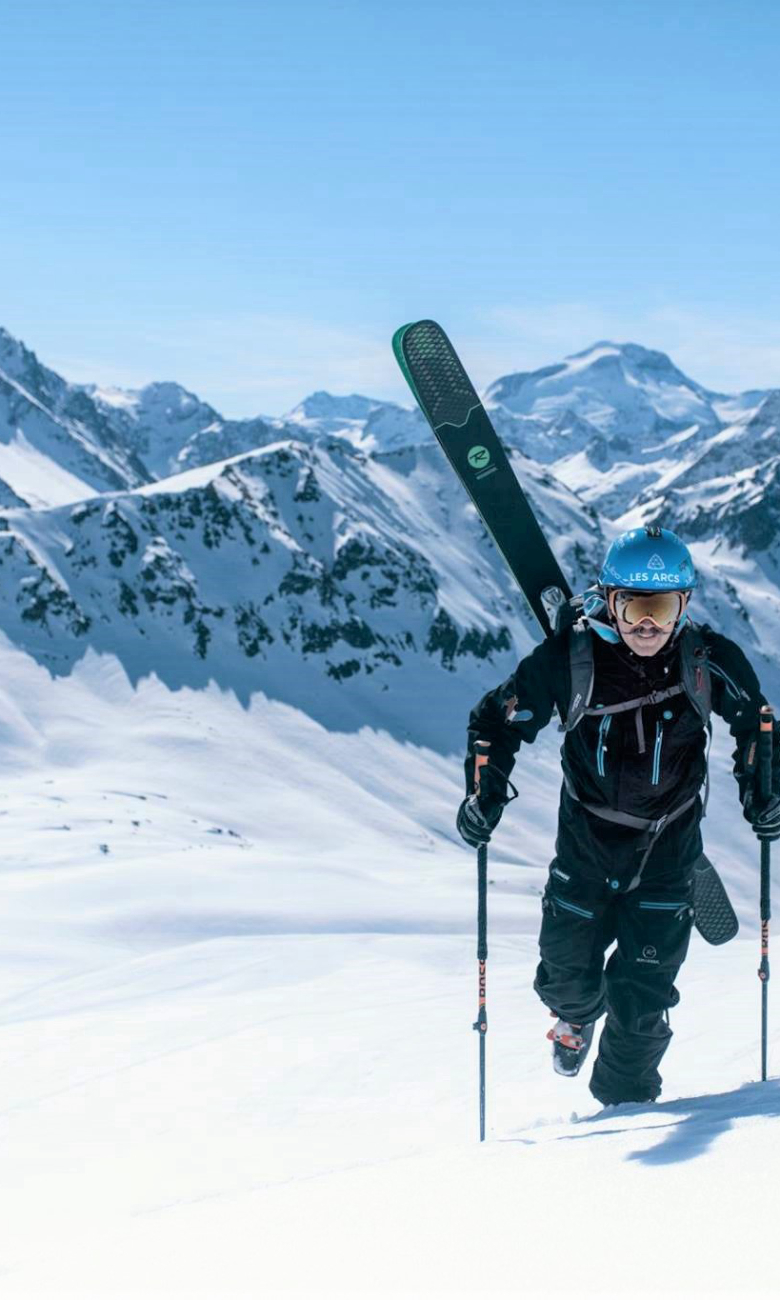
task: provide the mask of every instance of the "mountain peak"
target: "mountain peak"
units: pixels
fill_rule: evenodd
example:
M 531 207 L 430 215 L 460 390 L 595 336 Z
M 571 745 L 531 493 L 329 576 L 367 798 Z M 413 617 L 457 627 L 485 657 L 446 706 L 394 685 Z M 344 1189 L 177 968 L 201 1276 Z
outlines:
M 11 370 L 13 378 L 19 378 L 22 372 L 32 367 L 38 370 L 42 370 L 36 356 L 24 343 L 2 327 L 0 327 L 0 364 Z
M 506 375 L 487 389 L 486 401 L 503 406 L 514 415 L 528 415 L 551 422 L 564 410 L 570 410 L 605 434 L 636 442 L 656 433 L 680 431 L 695 425 L 717 430 L 721 423 L 708 394 L 679 370 L 665 353 L 635 344 L 600 340 L 581 351 L 565 358 L 563 362 L 534 371 Z
M 584 361 L 593 362 L 609 356 L 622 359 L 633 365 L 644 369 L 667 370 L 676 374 L 681 374 L 668 355 L 660 350 L 650 349 L 632 342 L 618 343 L 608 340 L 599 340 L 582 351 L 568 355 L 566 361 Z
M 165 381 L 153 381 L 145 385 L 138 391 L 143 394 L 147 394 L 153 397 L 160 397 L 164 398 L 181 397 L 197 400 L 194 395 L 182 385 L 172 380 Z
M 318 390 L 308 396 L 284 418 L 298 422 L 311 419 L 365 420 L 375 408 L 384 405 L 381 401 L 356 394 L 338 396 L 323 390 Z
M 173 381 L 156 381 L 146 385 L 138 391 L 137 396 L 139 403 L 140 412 L 149 416 L 153 413 L 164 414 L 168 420 L 181 420 L 196 412 L 208 414 L 209 418 L 215 418 L 217 414 L 212 407 L 181 385 Z

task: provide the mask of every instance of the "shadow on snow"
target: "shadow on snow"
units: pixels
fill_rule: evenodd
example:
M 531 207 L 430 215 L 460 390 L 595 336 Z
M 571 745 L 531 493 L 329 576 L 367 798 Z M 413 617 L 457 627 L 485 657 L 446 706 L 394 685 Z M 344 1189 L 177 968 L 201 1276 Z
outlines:
M 764 1083 L 749 1083 L 733 1091 L 672 1100 L 648 1106 L 629 1104 L 607 1109 L 579 1122 L 595 1127 L 588 1134 L 570 1133 L 557 1140 L 578 1140 L 585 1137 L 647 1132 L 649 1127 L 667 1130 L 665 1138 L 648 1149 L 633 1152 L 625 1158 L 647 1165 L 662 1165 L 696 1158 L 705 1152 L 719 1136 L 731 1129 L 735 1121 L 759 1117 L 780 1118 L 780 1080 L 770 1080 Z M 640 1116 L 648 1116 L 659 1121 L 668 1116 L 668 1123 L 659 1122 L 647 1127 L 637 1127 L 634 1121 Z M 629 1122 L 621 1125 L 621 1118 Z

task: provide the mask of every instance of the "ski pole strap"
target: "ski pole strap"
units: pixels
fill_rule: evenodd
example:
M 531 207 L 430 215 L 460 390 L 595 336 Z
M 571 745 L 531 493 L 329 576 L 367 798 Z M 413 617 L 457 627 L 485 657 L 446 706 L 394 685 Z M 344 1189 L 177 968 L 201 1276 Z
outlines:
M 479 794 L 480 778 L 484 772 L 492 772 L 497 773 L 499 778 L 513 792 L 500 801 L 502 809 L 510 802 L 519 797 L 519 791 L 509 778 L 497 764 L 492 764 L 484 753 L 476 755 L 475 766 L 475 794 Z M 485 742 L 476 742 L 480 744 Z

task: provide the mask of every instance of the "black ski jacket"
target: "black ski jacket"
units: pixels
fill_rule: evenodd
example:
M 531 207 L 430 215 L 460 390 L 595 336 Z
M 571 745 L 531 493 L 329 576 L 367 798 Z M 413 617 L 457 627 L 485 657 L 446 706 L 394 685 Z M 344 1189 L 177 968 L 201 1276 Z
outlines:
M 690 810 L 668 825 L 655 843 L 645 868 L 645 876 L 656 870 L 691 866 L 702 852 L 700 791 L 705 778 L 707 731 L 693 705 L 685 694 L 642 708 L 647 750 L 641 754 L 634 712 L 583 718 L 575 729 L 566 734 L 561 752 L 564 775 L 555 855 L 570 866 L 618 876 L 623 884 L 630 878 L 647 841 L 637 830 L 605 821 L 582 807 L 585 802 L 639 817 L 657 819 L 694 797 Z M 489 759 L 509 776 L 522 743 L 531 744 L 556 712 L 565 720 L 570 702 L 569 630 L 538 645 L 505 683 L 486 694 L 471 712 L 466 770 L 467 793 L 473 792 L 475 742 L 490 741 Z M 758 708 L 765 702 L 755 673 L 739 646 L 704 624 L 700 629 L 707 651 L 711 678 L 713 711 L 726 720 L 735 739 L 734 770 L 742 800 L 755 776 L 745 768 L 748 750 L 757 733 Z M 610 645 L 592 632 L 595 675 L 591 706 L 614 705 L 680 682 L 680 652 L 674 640 L 652 657 L 639 657 L 624 644 Z M 780 793 L 780 746 L 776 742 L 773 786 Z

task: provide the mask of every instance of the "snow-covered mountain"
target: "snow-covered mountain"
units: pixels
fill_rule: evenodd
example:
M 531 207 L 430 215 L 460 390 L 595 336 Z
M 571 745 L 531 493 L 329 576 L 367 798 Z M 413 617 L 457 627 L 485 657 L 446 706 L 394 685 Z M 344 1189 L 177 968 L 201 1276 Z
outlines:
M 299 430 L 283 421 L 259 417 L 245 420 L 226 420 L 212 407 L 178 384 L 171 382 L 151 383 L 140 390 L 88 387 L 88 391 L 120 439 L 131 448 L 146 468 L 151 478 L 158 479 L 233 456 L 267 444 L 284 436 L 299 436 Z
M 136 391 L 73 388 L 3 335 L 4 381 L 18 407 L 12 448 L 30 447 L 24 491 L 10 474 L 0 503 L 0 629 L 54 672 L 65 673 L 91 648 L 117 655 L 133 681 L 154 671 L 172 686 L 216 680 L 247 698 L 258 688 L 300 705 L 329 725 L 354 727 L 367 720 L 429 743 L 451 744 L 448 704 L 503 674 L 539 634 L 419 412 L 366 397 L 313 393 L 284 419 L 229 420 L 176 383 L 155 383 Z M 611 530 L 644 518 L 676 526 L 695 547 L 708 616 L 721 628 L 749 641 L 771 675 L 779 665 L 771 617 L 780 612 L 780 556 L 777 552 L 780 395 L 776 390 L 730 397 L 710 392 L 683 375 L 666 356 L 634 345 L 599 344 L 553 367 L 505 377 L 488 390 L 491 414 L 573 585 L 591 581 Z M 420 695 L 440 703 L 421 712 Z
M 352 395 L 345 397 L 336 397 L 320 390 L 308 397 L 287 415 L 286 421 L 312 437 L 325 435 L 342 437 L 364 451 L 387 451 L 402 447 L 419 445 L 430 441 L 431 435 L 427 423 L 418 408 L 411 410 L 394 403 Z
M 173 686 L 205 684 L 211 678 L 247 697 L 257 688 L 299 705 L 334 726 L 353 727 L 370 717 L 431 743 L 445 744 L 451 720 L 446 712 L 419 713 L 421 691 L 438 700 L 457 695 L 464 672 L 477 692 L 485 674 L 494 677 L 536 638 L 532 620 L 493 548 L 486 544 L 483 527 L 434 445 L 371 457 L 333 438 L 316 444 L 288 440 L 139 489 L 48 510 L 8 510 L 0 537 L 0 625 L 8 637 L 55 673 L 67 673 L 88 649 L 116 655 L 133 681 L 153 672 Z M 514 453 L 520 471 L 564 568 L 584 584 L 605 546 L 594 514 L 546 472 Z
M 665 354 L 632 344 L 599 343 L 556 364 L 531 372 L 519 372 L 499 379 L 488 388 L 485 398 L 489 404 L 499 404 L 515 414 L 552 418 L 571 410 L 611 439 L 623 439 L 627 450 L 649 435 L 664 435 L 697 425 L 702 428 L 720 427 L 721 422 L 712 403 L 717 397 L 684 375 Z
M 122 443 L 131 448 L 155 480 L 249 451 L 286 437 L 311 439 L 336 436 L 365 451 L 386 451 L 430 441 L 430 431 L 421 414 L 393 403 L 357 396 L 337 397 L 325 392 L 316 392 L 280 419 L 263 416 L 240 420 L 229 420 L 176 382 L 152 383 L 137 391 L 89 386 L 83 390 L 89 393 Z
M 695 447 L 680 446 L 677 458 L 670 458 L 639 492 L 614 512 L 617 525 L 638 522 L 662 522 L 707 549 L 731 593 L 732 605 L 738 589 L 759 591 L 765 582 L 764 604 L 776 611 L 776 590 L 780 577 L 780 392 L 773 390 L 763 396 L 755 410 L 747 410 L 739 421 L 724 428 Z M 753 625 L 746 611 L 742 617 Z
M 621 514 L 679 475 L 692 472 L 702 481 L 731 442 L 742 467 L 763 435 L 777 400 L 771 392 L 756 391 L 730 396 L 708 390 L 683 374 L 665 354 L 632 344 L 599 343 L 555 365 L 505 376 L 489 386 L 484 396 L 501 437 L 510 446 L 551 469 L 559 479 L 608 516 Z M 283 418 L 226 419 L 209 404 L 174 382 L 152 383 L 138 391 L 71 385 L 39 364 L 32 353 L 3 334 L 7 374 L 35 400 L 45 402 L 50 417 L 81 412 L 88 429 L 97 425 L 102 441 L 133 463 L 128 487 L 208 464 L 290 437 L 312 441 L 337 436 L 363 452 L 380 453 L 428 444 L 432 437 L 419 410 L 356 394 L 338 397 L 321 390 L 310 395 Z M 68 446 L 52 445 L 47 465 L 40 464 L 40 480 L 69 474 Z M 100 487 L 68 480 L 64 489 L 38 493 L 36 504 L 56 504 Z M 16 419 L 17 441 L 28 438 L 38 412 L 28 406 Z M 9 506 L 27 498 L 9 483 L 3 502 Z
M 77 500 L 92 493 L 134 486 L 149 480 L 149 475 L 130 447 L 122 441 L 90 395 L 41 365 L 33 353 L 0 328 L 0 498 L 3 504 L 52 504 Z

